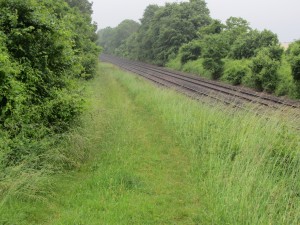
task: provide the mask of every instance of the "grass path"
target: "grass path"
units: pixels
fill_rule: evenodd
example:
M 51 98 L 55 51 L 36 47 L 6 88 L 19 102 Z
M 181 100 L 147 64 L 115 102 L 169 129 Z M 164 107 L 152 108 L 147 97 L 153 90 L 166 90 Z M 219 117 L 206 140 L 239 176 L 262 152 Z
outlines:
M 86 124 L 85 131 L 90 141 L 89 148 L 93 148 L 93 159 L 77 176 L 76 180 L 68 180 L 62 183 L 60 189 L 65 191 L 56 206 L 57 215 L 49 220 L 47 224 L 170 224 L 194 224 L 197 217 L 197 210 L 200 203 L 196 191 L 196 186 L 191 176 L 191 161 L 183 149 L 176 145 L 173 139 L 163 127 L 159 118 L 148 112 L 146 108 L 137 106 L 127 91 L 112 75 L 115 71 L 112 67 L 108 66 L 94 82 L 90 91 L 93 100 L 91 104 L 93 109 L 90 115 L 90 119 L 86 118 L 90 124 Z

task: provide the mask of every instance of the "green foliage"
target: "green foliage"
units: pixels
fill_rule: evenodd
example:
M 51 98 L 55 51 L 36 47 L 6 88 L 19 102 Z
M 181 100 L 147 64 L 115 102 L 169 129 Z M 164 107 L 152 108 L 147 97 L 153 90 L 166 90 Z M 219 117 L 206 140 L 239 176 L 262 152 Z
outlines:
M 124 36 L 115 34 L 118 28 L 104 30 L 99 32 L 99 39 L 98 43 L 106 48 L 108 53 L 114 53 L 132 58 L 155 63 L 163 66 L 169 60 L 174 58 L 178 52 L 182 44 L 187 43 L 197 37 L 197 33 L 198 29 L 210 23 L 209 11 L 206 6 L 206 3 L 202 0 L 196 0 L 192 1 L 179 3 L 168 3 L 164 6 L 160 7 L 156 5 L 150 5 L 147 7 L 141 20 L 141 25 L 136 34 L 132 34 L 133 37 Z M 116 35 L 119 39 L 117 44 L 113 41 Z
M 216 34 L 218 34 L 222 32 L 225 27 L 221 22 L 220 20 L 211 20 L 213 21 L 209 24 L 205 26 L 201 27 L 197 33 L 198 38 L 202 39 L 203 38 L 207 35 Z
M 296 90 L 296 86 L 292 75 L 291 66 L 287 59 L 285 55 L 283 55 L 282 60 L 282 62 L 278 70 L 278 80 L 279 78 L 278 84 L 275 91 L 275 94 L 279 96 L 283 96 L 285 95 L 290 97 L 295 98 L 297 97 Z
M 190 72 L 215 79 L 221 79 L 234 85 L 242 84 L 249 87 L 267 91 L 279 95 L 289 95 L 291 98 L 297 96 L 297 82 L 300 78 L 300 56 L 300 41 L 296 42 L 290 46 L 286 54 L 292 70 L 290 70 L 286 60 L 283 67 L 281 63 L 284 50 L 279 47 L 279 43 L 277 35 L 267 30 L 260 31 L 251 29 L 248 22 L 241 18 L 231 17 L 223 24 L 217 20 L 212 20 L 210 24 L 200 28 L 197 33 L 197 38 L 181 46 L 179 53 L 175 56 L 175 60 L 171 59 L 167 65 L 188 72 Z M 293 73 L 295 82 L 291 79 L 291 73 Z M 176 62 L 180 57 L 180 63 Z M 253 61 L 251 65 L 248 62 Z
M 298 40 L 291 44 L 288 49 L 287 52 L 288 59 L 291 64 L 292 70 L 292 74 L 294 78 L 296 81 L 300 81 L 300 40 Z
M 190 42 L 186 44 L 185 44 L 181 47 L 179 51 L 179 55 L 181 56 L 181 63 L 184 64 L 189 61 L 197 60 L 200 56 L 201 54 L 201 42 L 197 41 L 199 40 L 195 40 Z
M 69 130 L 71 124 L 75 122 L 82 109 L 83 100 L 78 87 L 76 78 L 91 78 L 96 71 L 99 48 L 95 43 L 95 25 L 91 23 L 91 5 L 87 0 L 69 1 L 70 7 L 65 0 L 31 0 L 27 1 L 17 0 L 0 0 L 0 132 L 1 136 L 0 143 L 0 190 L 4 181 L 4 177 L 12 180 L 16 177 L 9 177 L 7 171 L 16 168 L 21 168 L 26 173 L 33 170 L 48 171 L 45 165 L 50 155 L 58 157 L 59 153 L 51 152 L 57 140 L 49 138 L 60 135 Z M 18 185 L 22 185 L 21 181 Z
M 190 41 L 196 38 L 196 33 L 199 28 L 206 25 L 210 22 L 209 13 L 206 4 L 203 0 L 195 0 L 197 1 L 183 2 L 177 5 L 176 3 L 170 4 L 166 4 L 165 7 L 160 7 L 156 12 L 154 16 L 152 21 L 150 21 L 151 25 L 144 35 L 148 35 L 152 42 L 150 46 L 144 45 L 139 46 L 140 51 L 149 50 L 153 53 L 153 57 L 147 58 L 144 60 L 156 62 L 157 64 L 164 65 L 168 60 L 172 58 L 177 54 L 179 49 L 181 45 Z
M 263 90 L 281 95 L 287 93 L 291 97 L 295 97 L 295 89 L 296 83 L 300 83 L 300 41 L 296 42 L 290 46 L 287 52 L 287 58 L 292 70 L 282 68 L 280 63 L 284 49 L 278 48 L 279 42 L 277 35 L 269 30 L 258 31 L 251 28 L 248 21 L 239 17 L 229 17 L 224 24 L 218 20 L 210 18 L 208 9 L 204 0 L 191 0 L 187 2 L 175 3 L 168 3 L 164 6 L 150 5 L 146 8 L 139 27 L 131 30 L 131 34 L 121 35 L 127 32 L 121 32 L 117 35 L 119 29 L 126 20 L 120 24 L 117 28 L 106 28 L 98 32 L 98 44 L 104 48 L 107 53 L 113 54 L 132 59 L 152 63 L 202 75 L 215 79 L 221 78 L 225 81 L 235 85 L 242 84 L 259 90 Z M 253 65 L 250 73 L 249 71 L 250 66 L 237 63 L 242 62 L 252 60 Z M 286 70 L 289 74 L 278 77 L 278 71 L 281 67 L 281 73 Z M 265 48 L 268 48 L 266 56 L 257 54 Z M 290 73 L 293 74 L 294 81 L 290 81 Z M 224 71 L 224 62 L 231 62 L 226 65 Z M 133 28 L 136 22 L 131 22 Z M 287 77 L 286 81 L 283 77 Z
M 203 51 L 202 56 L 204 60 L 203 65 L 205 69 L 211 71 L 213 80 L 214 79 L 218 79 L 222 75 L 224 63 L 223 64 L 222 58 L 226 57 L 229 51 L 229 45 L 226 41 L 222 36 L 221 34 L 215 34 L 211 35 L 208 35 L 204 38 L 202 42 L 204 46 L 203 47 Z
M 168 67 L 175 70 L 181 70 L 182 68 L 181 60 L 180 55 L 177 55 L 177 57 L 168 61 L 166 64 L 166 67 Z
M 280 51 L 282 54 L 283 50 L 278 46 L 274 46 L 267 48 L 263 48 L 258 52 L 256 57 L 253 58 L 251 68 L 252 69 L 255 86 L 258 90 L 263 90 L 269 92 L 273 92 L 276 88 L 278 81 L 278 75 L 277 71 L 279 67 L 281 62 L 281 58 L 278 57 Z
M 139 29 L 140 24 L 132 20 L 123 20 L 116 28 L 112 28 L 108 27 L 99 31 L 98 30 L 97 36 L 98 34 L 98 44 L 103 47 L 105 53 L 113 54 L 116 53 L 120 52 L 120 49 L 125 48 L 120 46 L 122 46 L 122 44 L 126 43 L 126 40 Z
M 207 70 L 203 67 L 203 63 L 204 59 L 203 58 L 199 58 L 198 60 L 193 61 L 189 61 L 185 64 L 182 67 L 182 71 L 190 73 L 197 75 L 199 75 L 210 79 L 212 78 L 212 74 L 211 71 Z
M 83 117 L 84 123 L 80 129 L 75 129 L 66 148 L 80 155 L 84 152 L 90 152 L 91 158 L 80 170 L 65 174 L 58 174 L 54 179 L 44 182 L 48 189 L 42 192 L 45 199 L 34 201 L 24 201 L 19 197 L 0 207 L 0 223 L 24 225 L 33 224 L 252 224 L 299 224 L 300 218 L 299 191 L 300 170 L 299 163 L 300 137 L 298 131 L 289 127 L 294 121 L 294 116 L 289 123 L 289 114 L 285 114 L 284 121 L 280 113 L 268 112 L 268 119 L 261 116 L 262 110 L 257 113 L 237 110 L 217 104 L 201 104 L 171 90 L 157 88 L 141 78 L 120 70 L 114 66 L 101 63 L 99 76 L 88 85 L 90 103 Z M 29 184 L 37 182 L 36 176 L 31 176 Z M 54 187 L 56 192 L 50 195 L 48 190 Z M 19 170 L 21 180 L 26 175 Z
M 205 58 L 204 57 L 203 64 L 204 69 L 205 69 L 211 72 L 212 76 L 212 79 L 216 80 L 216 79 L 220 78 L 223 71 L 223 68 L 224 64 L 222 60 L 221 59 Z
M 88 2 L 90 1 L 84 0 L 65 0 L 69 5 L 71 7 L 79 9 L 79 10 L 82 14 L 86 14 L 89 18 L 93 12 L 92 9 L 92 3 Z
M 252 30 L 249 25 L 249 22 L 246 20 L 242 18 L 238 17 L 231 17 L 226 20 L 225 30 L 224 31 L 230 35 L 230 44 L 232 44 L 239 36 L 248 32 Z
M 228 60 L 225 62 L 224 69 L 224 73 L 222 77 L 222 81 L 223 80 L 234 85 L 240 85 L 242 82 L 243 78 L 250 75 L 251 73 L 251 69 L 250 69 L 248 61 L 242 60 Z
M 256 30 L 251 30 L 251 31 L 241 34 L 233 44 L 231 48 L 230 57 L 234 58 L 232 59 L 237 59 L 250 58 L 256 55 L 257 51 L 264 47 L 269 47 L 275 45 L 279 43 L 277 35 L 267 30 L 260 32 Z

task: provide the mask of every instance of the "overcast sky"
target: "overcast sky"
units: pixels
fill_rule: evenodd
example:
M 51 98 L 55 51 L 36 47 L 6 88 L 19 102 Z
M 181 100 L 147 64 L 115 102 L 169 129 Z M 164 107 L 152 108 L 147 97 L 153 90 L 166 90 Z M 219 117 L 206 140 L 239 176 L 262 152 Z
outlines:
M 300 0 L 219 0 L 206 0 L 209 9 L 213 18 L 224 21 L 231 16 L 241 17 L 249 21 L 252 28 L 255 28 L 260 30 L 264 29 L 268 29 L 278 34 L 279 38 L 281 42 L 289 42 L 300 38 Z M 164 5 L 167 2 L 181 2 L 181 0 L 119 0 L 91 0 L 94 2 L 93 7 L 94 12 L 93 19 L 98 24 L 98 28 L 104 28 L 108 26 L 115 27 L 122 21 L 125 19 L 132 19 L 138 21 L 142 16 L 145 8 L 150 4 Z

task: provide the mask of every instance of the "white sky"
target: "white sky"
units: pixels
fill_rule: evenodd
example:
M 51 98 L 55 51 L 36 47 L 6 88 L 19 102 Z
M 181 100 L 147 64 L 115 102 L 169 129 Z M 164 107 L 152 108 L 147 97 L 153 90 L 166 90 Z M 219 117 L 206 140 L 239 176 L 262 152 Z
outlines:
M 221 0 L 206 0 L 208 7 L 210 10 L 212 18 L 219 19 L 224 21 L 231 16 L 241 17 L 249 21 L 251 27 L 261 30 L 265 28 L 277 33 L 281 42 L 289 42 L 300 38 L 300 0 Z M 109 26 L 114 27 L 116 26 L 125 19 L 132 19 L 138 21 L 142 16 L 145 8 L 150 4 L 154 4 L 163 5 L 167 2 L 181 2 L 181 0 L 129 0 L 125 1 L 119 0 L 91 0 L 94 2 L 93 7 L 94 12 L 93 19 L 98 24 L 98 28 L 101 29 Z

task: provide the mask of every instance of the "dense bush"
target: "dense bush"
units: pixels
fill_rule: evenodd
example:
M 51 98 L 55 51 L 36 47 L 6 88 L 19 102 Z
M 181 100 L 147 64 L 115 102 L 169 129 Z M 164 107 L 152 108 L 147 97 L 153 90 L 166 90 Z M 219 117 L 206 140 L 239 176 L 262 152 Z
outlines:
M 283 53 L 283 50 L 278 46 L 274 46 L 267 48 L 263 48 L 258 52 L 257 56 L 253 58 L 251 68 L 252 69 L 255 86 L 258 90 L 263 90 L 269 92 L 273 92 L 276 88 L 278 81 L 278 75 L 277 71 L 279 67 L 281 62 L 281 58 L 279 58 L 280 52 Z
M 0 0 L 0 132 L 1 136 L 0 143 L 0 163 L 1 167 L 24 164 L 25 159 L 32 156 L 36 157 L 35 166 L 39 164 L 37 159 L 49 149 L 50 142 L 44 140 L 51 136 L 67 131 L 82 109 L 82 98 L 79 94 L 76 78 L 90 78 L 94 75 L 98 57 L 99 49 L 96 45 L 95 25 L 91 24 L 91 4 L 86 0 L 69 1 L 59 0 L 32 0 L 28 1 L 18 0 Z
M 250 75 L 251 71 L 251 70 L 247 61 L 239 60 L 230 60 L 225 62 L 224 71 L 224 75 L 223 73 L 222 80 L 223 80 L 230 83 L 234 85 L 238 85 L 242 83 L 243 78 Z
M 179 52 L 180 57 L 181 55 L 181 63 L 184 64 L 189 61 L 197 60 L 198 58 L 201 54 L 201 42 L 200 42 L 196 40 L 189 42 L 188 44 L 184 44 L 180 49 Z
M 204 60 L 203 65 L 205 69 L 210 71 L 213 79 L 217 79 L 221 77 L 223 70 L 224 63 L 222 60 L 228 53 L 229 49 L 229 45 L 223 37 L 219 34 L 213 34 L 215 35 L 210 35 L 206 36 L 203 40 L 204 46 L 203 44 L 203 49 L 202 56 Z
M 294 78 L 296 81 L 300 81 L 300 40 L 298 40 L 291 44 L 288 49 L 287 52 L 288 59 L 291 64 L 292 70 L 292 74 Z

